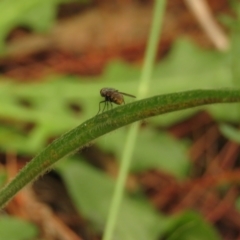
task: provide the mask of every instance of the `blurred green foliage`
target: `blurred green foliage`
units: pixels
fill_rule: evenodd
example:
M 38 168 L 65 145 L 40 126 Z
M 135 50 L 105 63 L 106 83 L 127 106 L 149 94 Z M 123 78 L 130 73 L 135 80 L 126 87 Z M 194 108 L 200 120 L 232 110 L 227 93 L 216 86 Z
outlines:
M 130 194 L 125 193 L 124 199 L 121 207 L 121 211 L 117 222 L 114 236 L 116 240 L 120 239 L 129 240 L 135 239 L 142 240 L 148 239 L 157 240 L 161 236 L 167 240 L 182 239 L 180 240 L 194 239 L 203 240 L 207 239 L 212 240 L 216 240 L 220 238 L 216 230 L 206 222 L 199 214 L 192 212 L 187 212 L 174 216 L 168 216 L 157 213 L 141 194 Z M 109 209 L 110 201 L 115 185 L 114 180 L 99 170 L 95 169 L 80 159 L 68 159 L 57 164 L 57 169 L 63 178 L 69 192 L 75 204 L 79 210 L 90 222 L 94 228 L 101 232 L 104 227 Z
M 169 228 L 165 236 L 164 235 L 164 239 L 169 240 L 205 240 L 205 239 L 218 240 L 222 238 L 220 236 L 214 228 L 207 223 L 205 221 L 199 214 L 194 212 L 187 211 L 185 212 L 175 216 L 172 220 Z
M 2 187 L 7 180 L 7 174 L 4 168 L 0 168 L 0 187 Z
M 72 160 L 68 159 L 68 161 L 63 161 L 57 165 L 57 167 L 67 186 L 69 192 L 72 197 L 75 204 L 81 213 L 90 220 L 93 226 L 100 231 L 102 231 L 108 215 L 109 206 L 115 184 L 113 179 L 102 172 L 91 167 L 83 161 Z M 124 240 L 141 239 L 143 240 L 148 239 L 158 239 L 159 234 L 163 232 L 168 224 L 168 219 L 159 215 L 143 197 L 135 198 L 132 196 L 126 194 L 121 208 L 121 212 L 119 216 L 114 239 Z
M 44 81 L 36 83 L 17 83 L 9 79 L 1 78 L 0 85 L 0 96 L 1 104 L 0 113 L 1 117 L 0 134 L 0 140 L 1 148 L 5 150 L 14 150 L 23 153 L 29 153 L 33 154 L 43 148 L 50 137 L 57 136 L 67 130 L 74 127 L 87 119 L 96 115 L 98 111 L 98 105 L 101 100 L 99 92 L 102 87 L 112 87 L 132 94 L 136 93 L 140 69 L 121 62 L 112 62 L 107 68 L 104 74 L 99 77 L 85 77 L 79 78 L 71 76 L 58 76 L 50 77 Z M 171 54 L 161 63 L 156 66 L 153 75 L 152 85 L 150 88 L 149 96 L 163 93 L 200 88 L 228 87 L 232 87 L 230 67 L 228 63 L 229 56 L 226 54 L 200 50 L 189 42 L 181 40 L 174 47 Z M 201 109 L 205 109 L 217 119 L 233 122 L 237 122 L 240 116 L 237 104 L 221 104 L 223 105 L 205 106 Z M 168 126 L 172 124 L 185 119 L 199 110 L 195 109 L 181 111 L 164 115 L 159 117 L 152 118 L 146 121 L 158 126 Z M 132 101 L 130 98 L 125 101 Z
M 135 95 L 140 74 L 140 69 L 118 61 L 109 64 L 103 75 L 98 77 L 50 76 L 42 82 L 34 83 L 16 83 L 12 79 L 0 78 L 0 146 L 3 151 L 16 151 L 17 153 L 34 154 L 45 146 L 50 138 L 57 136 L 79 124 L 97 113 L 100 99 L 99 90 L 103 87 L 112 87 Z M 202 50 L 185 40 L 180 40 L 174 45 L 170 54 L 159 64 L 154 68 L 152 85 L 149 92 L 149 96 L 158 94 L 200 88 L 231 87 L 238 86 L 233 81 L 233 72 L 239 72 L 238 61 L 240 53 L 233 48 L 231 53 L 224 53 Z M 126 194 L 116 233 L 116 239 L 157 239 L 162 236 L 169 240 L 178 239 L 208 239 L 213 240 L 220 239 L 214 229 L 210 226 L 196 213 L 184 213 L 176 217 L 166 217 L 156 212 L 143 197 Z M 134 161 L 132 165 L 132 171 L 142 171 L 152 168 L 161 168 L 177 177 L 187 176 L 190 165 L 186 154 L 188 143 L 177 141 L 164 132 L 153 130 L 155 126 L 169 126 L 194 114 L 199 108 L 172 113 L 146 120 L 149 125 L 146 129 L 141 130 L 134 154 Z M 101 231 L 105 223 L 114 185 L 114 181 L 103 173 L 88 165 L 82 161 L 70 160 L 59 163 L 57 168 L 64 179 L 70 194 L 79 210 L 91 221 L 95 228 Z M 57 6 L 69 0 L 2 0 L 0 4 L 0 13 L 1 17 L 0 26 L 0 52 L 4 52 L 5 40 L 11 30 L 18 26 L 24 26 L 34 31 L 45 32 L 51 28 L 56 18 Z M 34 226 L 25 222 L 12 218 L 0 216 L 0 239 L 29 239 L 35 237 L 37 232 Z M 240 117 L 239 104 L 226 104 L 219 106 L 206 106 L 201 108 L 206 110 L 217 120 L 238 123 Z M 125 141 L 126 129 L 120 129 L 95 142 L 104 150 L 115 154 L 116 158 L 120 160 L 123 143 Z M 227 135 L 238 140 L 239 136 L 232 129 L 221 127 Z M 234 46 L 239 48 L 239 43 L 235 41 Z M 15 232 L 8 230 L 15 228 Z
M 220 124 L 219 128 L 222 134 L 229 139 L 234 142 L 239 143 L 240 143 L 240 133 L 239 129 L 237 129 L 234 127 L 230 125 L 226 124 Z
M 20 219 L 13 217 L 0 215 L 0 238 L 3 240 L 19 240 L 34 239 L 38 236 L 38 232 L 37 227 L 32 224 L 21 219 Z
M 190 162 L 187 155 L 187 142 L 181 141 L 183 142 L 178 141 L 168 134 L 166 132 L 154 130 L 149 128 L 146 128 L 141 130 L 139 135 L 136 141 L 136 147 L 133 153 L 133 159 L 131 169 L 134 172 L 140 172 L 152 169 L 160 169 L 169 173 L 177 177 L 182 177 L 186 176 L 189 168 Z M 115 155 L 117 159 L 121 159 L 122 155 L 122 146 L 126 139 L 127 129 L 123 129 L 120 131 L 118 130 L 106 135 L 106 136 L 100 138 L 97 143 L 102 149 Z
M 40 32 L 45 32 L 50 29 L 50 28 L 54 23 L 56 18 L 58 5 L 61 3 L 73 2 L 75 0 L 33 0 L 35 1 L 29 0 L 2 0 L 0 3 L 0 14 L 1 18 L 0 25 L 0 53 L 4 53 L 5 40 L 10 31 L 16 27 L 22 26 Z M 78 2 L 86 3 L 90 3 L 90 0 L 78 0 Z
M 0 111 L 1 120 L 0 131 L 0 145 L 3 150 L 13 150 L 19 153 L 34 154 L 45 146 L 48 140 L 52 137 L 57 136 L 81 123 L 85 120 L 96 115 L 100 99 L 99 90 L 103 87 L 112 87 L 135 95 L 140 74 L 140 69 L 121 62 L 111 62 L 101 77 L 52 76 L 39 83 L 17 83 L 9 79 L 1 78 L 0 87 L 1 106 Z M 233 87 L 229 62 L 229 54 L 201 50 L 186 40 L 182 40 L 176 43 L 168 57 L 154 68 L 152 85 L 150 89 L 149 96 L 163 93 L 200 88 Z M 167 126 L 182 120 L 200 109 L 193 109 L 169 114 L 145 120 L 149 125 L 146 129 L 140 130 L 138 141 L 134 154 L 133 171 L 142 171 L 153 168 L 161 168 L 177 177 L 187 176 L 190 163 L 186 154 L 188 143 L 176 141 L 166 133 L 153 130 L 154 126 Z M 107 176 L 80 162 L 70 162 L 61 171 L 69 191 L 80 211 L 84 213 L 87 218 L 91 220 L 96 228 L 101 230 L 105 222 L 110 198 L 114 184 L 110 179 L 106 180 Z M 166 233 L 170 219 L 159 215 L 144 201 L 126 196 L 128 200 L 124 201 L 124 209 L 128 209 L 119 218 L 120 223 L 117 232 L 120 239 L 142 239 L 138 236 L 144 236 L 144 239 L 157 239 L 159 235 Z M 121 149 L 125 140 L 126 129 L 122 128 L 97 141 L 100 147 L 106 151 L 111 152 L 119 159 L 121 155 Z M 202 107 L 217 119 L 237 122 L 240 117 L 237 104 Z M 126 219 L 139 224 L 139 227 L 131 225 Z

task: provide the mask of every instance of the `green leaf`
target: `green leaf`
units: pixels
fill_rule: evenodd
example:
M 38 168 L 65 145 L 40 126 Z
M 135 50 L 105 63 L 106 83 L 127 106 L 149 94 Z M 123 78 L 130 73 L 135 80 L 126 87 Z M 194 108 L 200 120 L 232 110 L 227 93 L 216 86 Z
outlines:
M 154 81 L 151 89 L 151 94 L 167 93 L 176 91 L 195 89 L 205 89 L 218 87 L 220 88 L 233 87 L 231 69 L 229 62 L 229 53 L 223 53 L 204 50 L 183 39 L 176 42 L 170 53 L 163 62 L 159 63 L 153 74 Z M 231 107 L 229 111 L 221 105 L 220 107 L 218 106 L 209 107 L 209 106 L 191 110 L 186 110 L 174 113 L 170 113 L 151 119 L 151 122 L 159 125 L 167 126 L 171 125 L 177 121 L 182 121 L 192 115 L 197 111 L 207 109 L 216 119 L 235 121 L 240 117 L 240 114 L 236 110 L 236 105 Z M 226 109 L 228 113 L 230 114 L 226 114 Z
M 169 230 L 164 239 L 169 240 L 220 240 L 221 238 L 215 229 L 201 217 L 198 213 L 192 212 L 186 212 L 175 217 L 175 220 L 172 221 L 172 226 Z
M 30 28 L 35 30 L 36 31 L 43 32 L 49 29 L 53 24 L 55 20 L 57 14 L 57 10 L 56 8 L 60 1 L 58 0 L 51 0 L 47 1 L 45 0 L 38 2 L 38 3 L 37 7 L 32 8 L 31 10 L 27 12 L 27 14 L 22 16 L 19 20 L 21 25 L 30 27 Z
M 0 218 L 0 238 L 3 240 L 23 240 L 36 238 L 38 234 L 38 231 L 36 227 L 32 224 L 17 218 L 6 216 L 1 215 Z
M 220 128 L 221 133 L 227 138 L 232 141 L 238 143 L 240 143 L 240 130 L 235 128 L 235 127 L 232 126 L 227 124 L 220 124 L 219 128 Z
M 114 187 L 114 181 L 103 173 L 89 166 L 85 162 L 69 161 L 70 160 L 57 164 L 57 170 L 58 168 L 72 197 L 74 202 L 81 213 L 83 214 L 94 224 L 95 228 L 101 231 L 105 224 L 109 210 L 109 206 Z M 168 226 L 168 218 L 160 215 L 152 208 L 148 202 L 143 199 L 131 197 L 126 194 L 123 201 L 114 236 L 115 236 L 115 240 L 130 240 L 134 239 L 143 240 L 149 239 L 147 240 L 159 239 L 160 234 L 162 234 Z
M 0 168 L 0 189 L 7 181 L 7 174 L 5 170 L 6 169 Z
M 190 161 L 189 160 L 187 154 L 188 145 L 182 141 L 178 141 L 168 134 L 164 132 L 159 132 L 146 128 L 140 130 L 138 136 L 133 154 L 133 162 L 131 166 L 131 170 L 136 172 L 152 169 L 160 169 L 161 171 L 165 171 L 178 177 L 186 176 L 187 171 L 189 168 Z M 121 160 L 122 154 L 122 148 L 126 139 L 126 129 L 120 129 L 103 137 L 97 141 L 101 148 L 116 154 L 117 158 Z
M 158 64 L 153 74 L 153 78 L 159 81 L 157 85 L 155 84 L 152 85 L 152 91 L 157 90 L 156 88 L 158 84 L 162 84 L 163 89 L 162 90 L 164 94 L 171 91 L 189 90 L 204 87 L 209 88 L 216 87 L 216 82 L 218 87 L 228 87 L 232 86 L 231 79 L 231 72 L 228 63 L 228 53 L 222 53 L 214 51 L 209 51 L 198 48 L 197 46 L 183 39 L 176 41 L 173 47 L 170 54 L 162 62 Z
M 55 18 L 56 12 L 56 8 L 59 3 L 66 0 L 33 0 L 35 1 L 29 0 L 2 0 L 0 3 L 0 14 L 1 18 L 0 27 L 1 30 L 0 35 L 0 52 L 3 52 L 4 48 L 4 42 L 7 35 L 13 28 L 17 26 L 22 25 L 32 28 L 38 31 L 45 31 L 51 27 Z

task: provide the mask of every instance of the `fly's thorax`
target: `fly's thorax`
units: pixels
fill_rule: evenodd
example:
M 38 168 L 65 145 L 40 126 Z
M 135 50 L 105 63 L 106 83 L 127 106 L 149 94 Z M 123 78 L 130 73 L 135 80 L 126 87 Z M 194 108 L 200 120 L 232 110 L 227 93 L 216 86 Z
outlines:
M 117 92 L 117 90 L 112 88 L 102 88 L 100 91 L 101 96 L 104 97 L 110 97 L 112 93 Z

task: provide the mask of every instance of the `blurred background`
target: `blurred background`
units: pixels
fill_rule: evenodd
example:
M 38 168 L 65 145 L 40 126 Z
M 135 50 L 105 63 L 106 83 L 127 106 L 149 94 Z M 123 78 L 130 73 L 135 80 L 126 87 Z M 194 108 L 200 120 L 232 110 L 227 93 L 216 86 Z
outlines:
M 59 136 L 97 114 L 101 97 L 99 92 L 102 87 L 111 87 L 130 94 L 136 95 L 152 19 L 154 1 L 140 0 L 2 0 L 0 4 L 0 148 L 0 185 L 6 184 L 29 161 L 41 150 Z M 239 130 L 240 108 L 239 104 L 222 104 L 211 106 L 206 106 L 146 119 L 142 122 L 133 156 L 131 169 L 126 186 L 126 190 L 114 236 L 116 240 L 137 240 L 234 239 L 240 239 L 240 163 L 239 150 L 240 134 Z M 126 138 L 128 127 L 124 127 L 98 139 L 88 147 L 80 151 L 73 156 L 60 161 L 50 171 L 19 193 L 0 213 L 0 240 L 30 240 L 34 239 L 59 240 L 101 240 Z M 163 23 L 163 28 L 158 47 L 156 63 L 153 71 L 151 84 L 148 96 L 193 89 L 224 88 L 228 87 L 237 88 L 240 84 L 240 4 L 238 0 L 172 0 L 167 2 Z M 125 98 L 126 103 L 133 102 L 132 98 Z

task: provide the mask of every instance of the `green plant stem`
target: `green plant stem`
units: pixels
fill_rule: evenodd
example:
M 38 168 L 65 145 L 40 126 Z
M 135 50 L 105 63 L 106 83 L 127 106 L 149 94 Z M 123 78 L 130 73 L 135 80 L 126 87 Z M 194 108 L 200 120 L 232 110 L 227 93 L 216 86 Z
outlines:
M 123 197 L 124 192 L 124 188 L 129 170 L 133 152 L 138 132 L 139 127 L 139 123 L 135 123 L 130 128 L 127 136 L 122 158 L 121 160 L 121 164 L 119 173 L 114 191 L 111 203 L 109 210 L 109 214 L 106 225 L 103 237 L 103 240 L 111 240 L 113 237 L 114 231 L 117 221 L 117 219 Z M 161 28 L 166 2 L 165 0 L 155 0 L 154 10 L 151 30 L 147 47 L 145 55 L 143 68 L 139 84 L 138 93 L 138 99 L 141 99 L 146 96 L 150 84 L 152 71 L 154 65 Z
M 110 111 L 105 112 L 95 117 L 88 120 L 72 130 L 66 133 L 54 141 L 32 160 L 18 173 L 14 179 L 1 189 L 0 196 L 0 207 L 3 207 L 18 191 L 49 169 L 55 162 L 81 148 L 86 147 L 95 139 L 109 132 L 134 122 L 154 116 L 183 109 L 214 103 L 223 103 L 240 102 L 240 90 L 193 90 L 184 92 L 161 95 L 141 100 L 122 106 L 120 106 Z
M 148 91 L 150 83 L 155 60 L 161 31 L 162 30 L 162 26 L 163 18 L 165 10 L 166 0 L 155 0 L 154 10 L 153 17 L 152 26 L 145 55 L 144 63 L 141 75 L 139 88 L 138 93 L 138 99 L 141 99 L 145 97 Z

